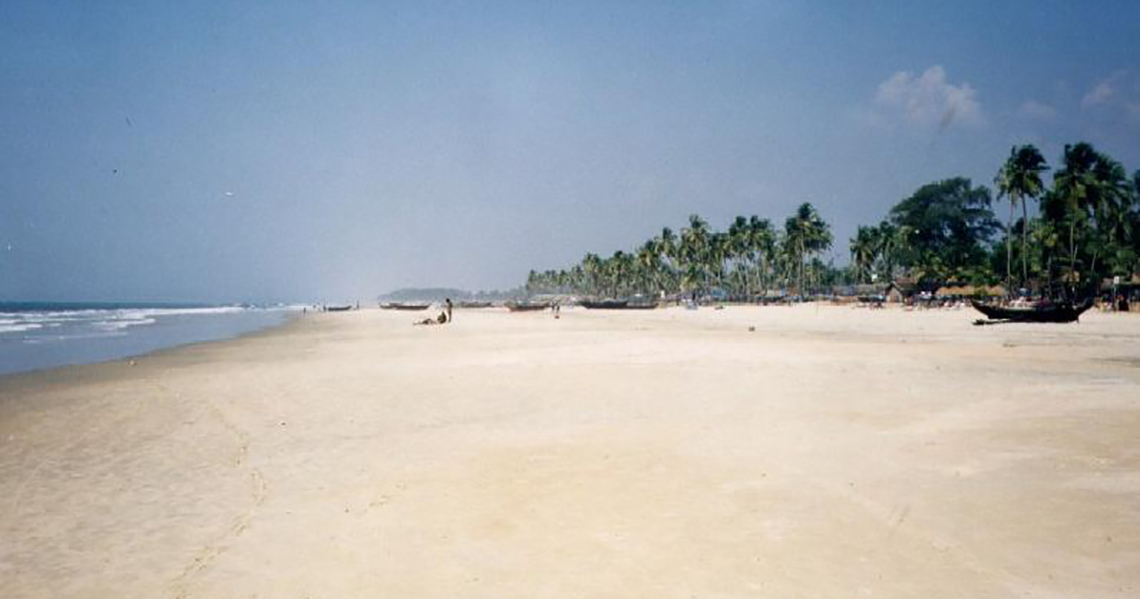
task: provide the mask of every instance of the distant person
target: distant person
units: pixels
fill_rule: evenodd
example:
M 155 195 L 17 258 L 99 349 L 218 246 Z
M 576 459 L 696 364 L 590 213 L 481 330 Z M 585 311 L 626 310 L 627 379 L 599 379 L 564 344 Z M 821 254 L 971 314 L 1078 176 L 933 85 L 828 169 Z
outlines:
M 448 323 L 453 321 L 452 310 L 453 312 L 453 304 L 451 298 L 446 298 L 445 301 L 447 319 Z

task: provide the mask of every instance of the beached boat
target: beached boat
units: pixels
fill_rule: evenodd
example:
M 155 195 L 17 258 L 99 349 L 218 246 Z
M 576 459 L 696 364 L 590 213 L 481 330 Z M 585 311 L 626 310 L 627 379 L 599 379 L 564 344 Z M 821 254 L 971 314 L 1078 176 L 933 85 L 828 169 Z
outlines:
M 999 306 L 976 301 L 971 301 L 972 306 L 987 317 L 990 321 L 980 320 L 974 324 L 987 324 L 999 322 L 1069 323 L 1078 321 L 1081 314 L 1093 306 L 1093 300 L 1090 299 L 1078 304 L 1065 301 L 1044 305 L 1021 307 Z
M 649 300 L 630 300 L 608 299 L 597 299 L 593 300 L 580 300 L 579 304 L 588 309 L 621 310 L 638 310 L 653 309 L 657 308 L 657 302 Z
M 629 303 L 629 300 L 609 299 L 583 299 L 578 304 L 588 309 L 607 309 L 609 310 L 626 308 Z
M 467 309 L 484 308 L 488 308 L 492 306 L 492 302 L 486 301 L 460 301 L 457 305 L 458 307 Z
M 325 305 L 325 311 L 332 312 L 337 312 L 348 311 L 353 309 L 353 305 Z
M 423 303 L 412 303 L 390 302 L 381 305 L 382 310 L 383 309 L 411 311 L 420 311 L 425 310 L 430 307 L 431 304 Z
M 550 307 L 549 302 L 527 302 L 509 301 L 504 304 L 510 312 L 518 312 L 537 311 L 544 310 Z
M 614 299 L 595 299 L 593 300 L 582 300 L 578 301 L 578 305 L 593 310 L 651 310 L 657 307 L 657 302 L 652 300 L 638 299 L 628 299 L 624 300 Z

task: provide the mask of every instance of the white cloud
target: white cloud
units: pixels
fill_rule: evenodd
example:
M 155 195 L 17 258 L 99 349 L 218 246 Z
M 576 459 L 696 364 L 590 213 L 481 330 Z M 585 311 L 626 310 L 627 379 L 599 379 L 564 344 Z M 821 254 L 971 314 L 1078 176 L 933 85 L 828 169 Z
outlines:
M 1017 114 L 1019 117 L 1032 120 L 1051 121 L 1055 120 L 1057 113 L 1056 109 L 1050 105 L 1039 102 L 1035 100 L 1028 100 L 1019 107 Z
M 1082 98 L 1081 103 L 1082 107 L 1089 108 L 1105 104 L 1114 96 L 1115 92 L 1114 86 L 1108 79 L 1099 83 Z
M 1097 112 L 1102 118 L 1119 119 L 1130 125 L 1140 125 L 1140 76 L 1136 76 L 1126 70 L 1120 70 L 1101 80 L 1087 93 L 1082 97 L 1081 104 L 1083 109 Z
M 922 128 L 937 128 L 940 132 L 953 124 L 978 125 L 984 121 L 981 108 L 976 98 L 977 91 L 967 83 L 954 84 L 948 81 L 945 70 L 936 64 L 919 75 L 904 71 L 897 72 L 879 85 L 874 99 L 878 105 L 888 111 L 899 113 L 908 124 Z

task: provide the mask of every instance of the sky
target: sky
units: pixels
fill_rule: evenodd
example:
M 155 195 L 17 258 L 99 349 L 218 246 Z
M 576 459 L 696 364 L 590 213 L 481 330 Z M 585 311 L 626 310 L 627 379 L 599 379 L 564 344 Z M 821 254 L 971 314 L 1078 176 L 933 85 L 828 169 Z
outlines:
M 847 2 L 66 2 L 7 0 L 0 4 L 0 300 L 109 301 L 352 301 L 408 285 L 506 289 L 524 283 L 527 271 L 570 267 L 585 254 L 631 249 L 666 226 L 680 229 L 694 212 L 723 229 L 735 215 L 760 215 L 780 224 L 800 203 L 811 202 L 832 225 L 836 242 L 828 257 L 843 264 L 856 226 L 880 221 L 892 205 L 926 182 L 960 175 L 988 185 L 1014 144 L 1034 143 L 1055 166 L 1065 143 L 1088 141 L 1134 170 L 1140 169 L 1140 2 Z

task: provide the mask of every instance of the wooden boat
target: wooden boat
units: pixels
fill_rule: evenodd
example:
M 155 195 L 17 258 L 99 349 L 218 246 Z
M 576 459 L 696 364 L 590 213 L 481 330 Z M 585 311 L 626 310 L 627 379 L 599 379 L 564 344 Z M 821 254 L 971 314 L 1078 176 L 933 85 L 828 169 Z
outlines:
M 325 305 L 325 311 L 330 312 L 337 312 L 348 311 L 353 309 L 353 305 Z
M 592 300 L 586 299 L 579 300 L 579 305 L 580 305 L 588 309 L 622 309 L 627 307 L 629 303 L 629 300 L 609 299 L 596 299 Z
M 421 303 L 412 303 L 390 302 L 379 306 L 383 309 L 413 311 L 420 311 L 425 310 L 430 307 L 431 304 Z
M 518 312 L 537 311 L 544 310 L 550 307 L 549 302 L 525 302 L 509 301 L 504 304 L 510 312 Z
M 991 324 L 1001 322 L 1067 323 L 1078 321 L 1081 314 L 1091 308 L 1094 300 L 1090 299 L 1078 304 L 1065 301 L 1047 305 L 1028 307 L 1008 307 L 992 305 L 981 302 L 975 300 L 971 301 L 972 306 L 987 317 L 990 321 L 982 320 L 976 321 L 975 324 Z
M 492 302 L 486 301 L 461 301 L 457 303 L 457 307 L 466 309 L 487 308 L 491 307 L 493 305 Z
M 596 300 L 580 300 L 579 304 L 588 309 L 625 310 L 638 310 L 653 309 L 657 308 L 657 302 L 649 300 L 630 300 L 608 299 L 600 299 Z

